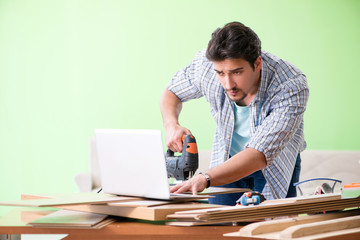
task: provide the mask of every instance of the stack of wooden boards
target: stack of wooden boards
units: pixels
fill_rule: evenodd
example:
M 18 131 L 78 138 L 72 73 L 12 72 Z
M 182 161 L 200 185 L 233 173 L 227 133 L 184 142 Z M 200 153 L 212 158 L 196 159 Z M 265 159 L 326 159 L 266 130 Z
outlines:
M 258 205 L 227 207 L 208 209 L 177 212 L 173 214 L 169 214 L 168 218 L 177 221 L 168 222 L 167 225 L 180 226 L 189 226 L 215 224 L 231 222 L 250 222 L 262 220 L 266 218 L 272 218 L 280 216 L 285 216 L 303 214 L 324 212 L 325 211 L 329 211 L 342 210 L 348 208 L 358 208 L 360 205 L 360 196 L 356 198 L 350 198 L 342 199 L 340 195 L 318 195 L 313 197 L 286 199 L 276 200 L 270 201 L 266 201 Z
M 0 205 L 35 207 L 54 207 L 61 210 L 62 212 L 52 214 L 46 218 L 30 222 L 31 226 L 52 227 L 98 228 L 110 223 L 107 216 L 118 216 L 137 219 L 155 221 L 166 221 L 166 224 L 174 226 L 188 226 L 216 224 L 238 222 L 252 222 L 280 216 L 290 216 L 302 214 L 319 213 L 360 207 L 360 196 L 355 198 L 341 198 L 341 195 L 319 195 L 311 197 L 301 198 L 294 198 L 265 201 L 259 205 L 239 206 L 226 207 L 222 206 L 209 204 L 198 201 L 188 202 L 175 202 L 151 200 L 134 197 L 117 196 L 105 194 L 88 193 L 53 196 L 23 195 L 23 200 L 12 202 L 0 203 Z M 234 189 L 220 189 L 219 191 L 225 192 L 234 191 Z M 102 214 L 95 217 L 91 214 Z M 70 210 L 74 212 L 67 212 L 62 210 Z
M 180 200 L 168 201 L 152 200 L 136 197 L 117 196 L 108 194 L 87 193 L 42 195 L 22 194 L 22 200 L 9 202 L 0 202 L 0 205 L 28 207 L 38 207 L 42 208 L 51 207 L 62 210 L 39 219 L 35 221 L 30 221 L 29 224 L 33 226 L 44 227 L 58 227 L 97 228 L 102 227 L 111 222 L 106 216 L 118 216 L 137 219 L 155 221 L 162 221 L 167 220 L 167 215 L 179 211 L 220 207 L 216 205 L 207 204 L 197 200 L 206 199 L 210 196 L 206 194 L 217 194 L 230 193 L 242 191 L 246 191 L 249 189 L 219 188 L 213 188 L 207 190 L 195 198 L 191 198 Z

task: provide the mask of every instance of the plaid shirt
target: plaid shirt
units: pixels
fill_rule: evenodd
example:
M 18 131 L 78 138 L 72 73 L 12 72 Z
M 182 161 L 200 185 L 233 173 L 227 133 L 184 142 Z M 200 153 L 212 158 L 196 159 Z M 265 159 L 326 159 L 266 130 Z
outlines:
M 245 147 L 255 148 L 266 156 L 267 166 L 262 170 L 266 181 L 263 193 L 267 199 L 285 198 L 291 179 L 297 155 L 306 148 L 303 131 L 303 115 L 306 108 L 309 92 L 305 75 L 293 65 L 267 52 L 262 51 L 262 64 L 260 85 L 256 96 L 249 106 L 250 110 L 250 140 Z M 213 143 L 210 167 L 214 167 L 226 161 L 229 157 L 230 148 L 234 125 L 234 114 L 231 102 L 217 78 L 212 63 L 205 56 L 205 49 L 198 52 L 189 66 L 177 72 L 167 86 L 182 102 L 201 97 L 205 97 L 211 107 L 211 112 L 217 126 L 215 132 Z

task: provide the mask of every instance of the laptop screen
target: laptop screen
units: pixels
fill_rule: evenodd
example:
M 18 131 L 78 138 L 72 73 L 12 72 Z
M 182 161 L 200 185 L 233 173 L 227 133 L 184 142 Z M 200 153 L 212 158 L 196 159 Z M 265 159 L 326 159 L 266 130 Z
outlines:
M 170 197 L 164 153 L 162 139 L 160 130 L 116 129 L 95 129 L 95 136 L 98 155 L 102 188 L 105 193 L 130 196 L 135 196 L 160 199 L 169 199 Z

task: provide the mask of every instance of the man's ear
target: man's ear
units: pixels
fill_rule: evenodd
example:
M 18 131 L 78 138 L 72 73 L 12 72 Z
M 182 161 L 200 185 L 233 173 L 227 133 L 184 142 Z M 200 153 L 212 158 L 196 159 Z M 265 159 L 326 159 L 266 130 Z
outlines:
M 260 71 L 262 66 L 262 60 L 261 56 L 258 56 L 258 57 L 255 61 L 254 63 L 255 71 Z

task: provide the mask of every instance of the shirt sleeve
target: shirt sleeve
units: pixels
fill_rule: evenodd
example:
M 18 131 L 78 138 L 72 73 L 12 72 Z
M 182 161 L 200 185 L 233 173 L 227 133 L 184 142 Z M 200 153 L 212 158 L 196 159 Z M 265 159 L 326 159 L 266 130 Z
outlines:
M 183 102 L 193 99 L 199 98 L 203 96 L 201 89 L 202 88 L 201 83 L 201 74 L 204 70 L 204 65 L 208 65 L 209 61 L 205 58 L 205 50 L 200 50 L 196 55 L 190 64 L 186 67 L 178 71 L 167 85 L 167 89 L 174 93 L 179 99 Z
M 303 117 L 308 99 L 309 92 L 305 77 L 304 75 L 300 75 L 293 79 L 290 79 L 281 85 L 277 94 L 273 97 L 270 110 L 262 122 L 256 129 L 254 134 L 247 146 L 255 149 L 263 153 L 266 157 L 267 165 L 270 165 L 281 152 L 288 144 L 294 144 L 293 148 L 296 149 L 300 143 L 298 144 L 292 142 L 295 134 L 300 128 L 302 132 Z

